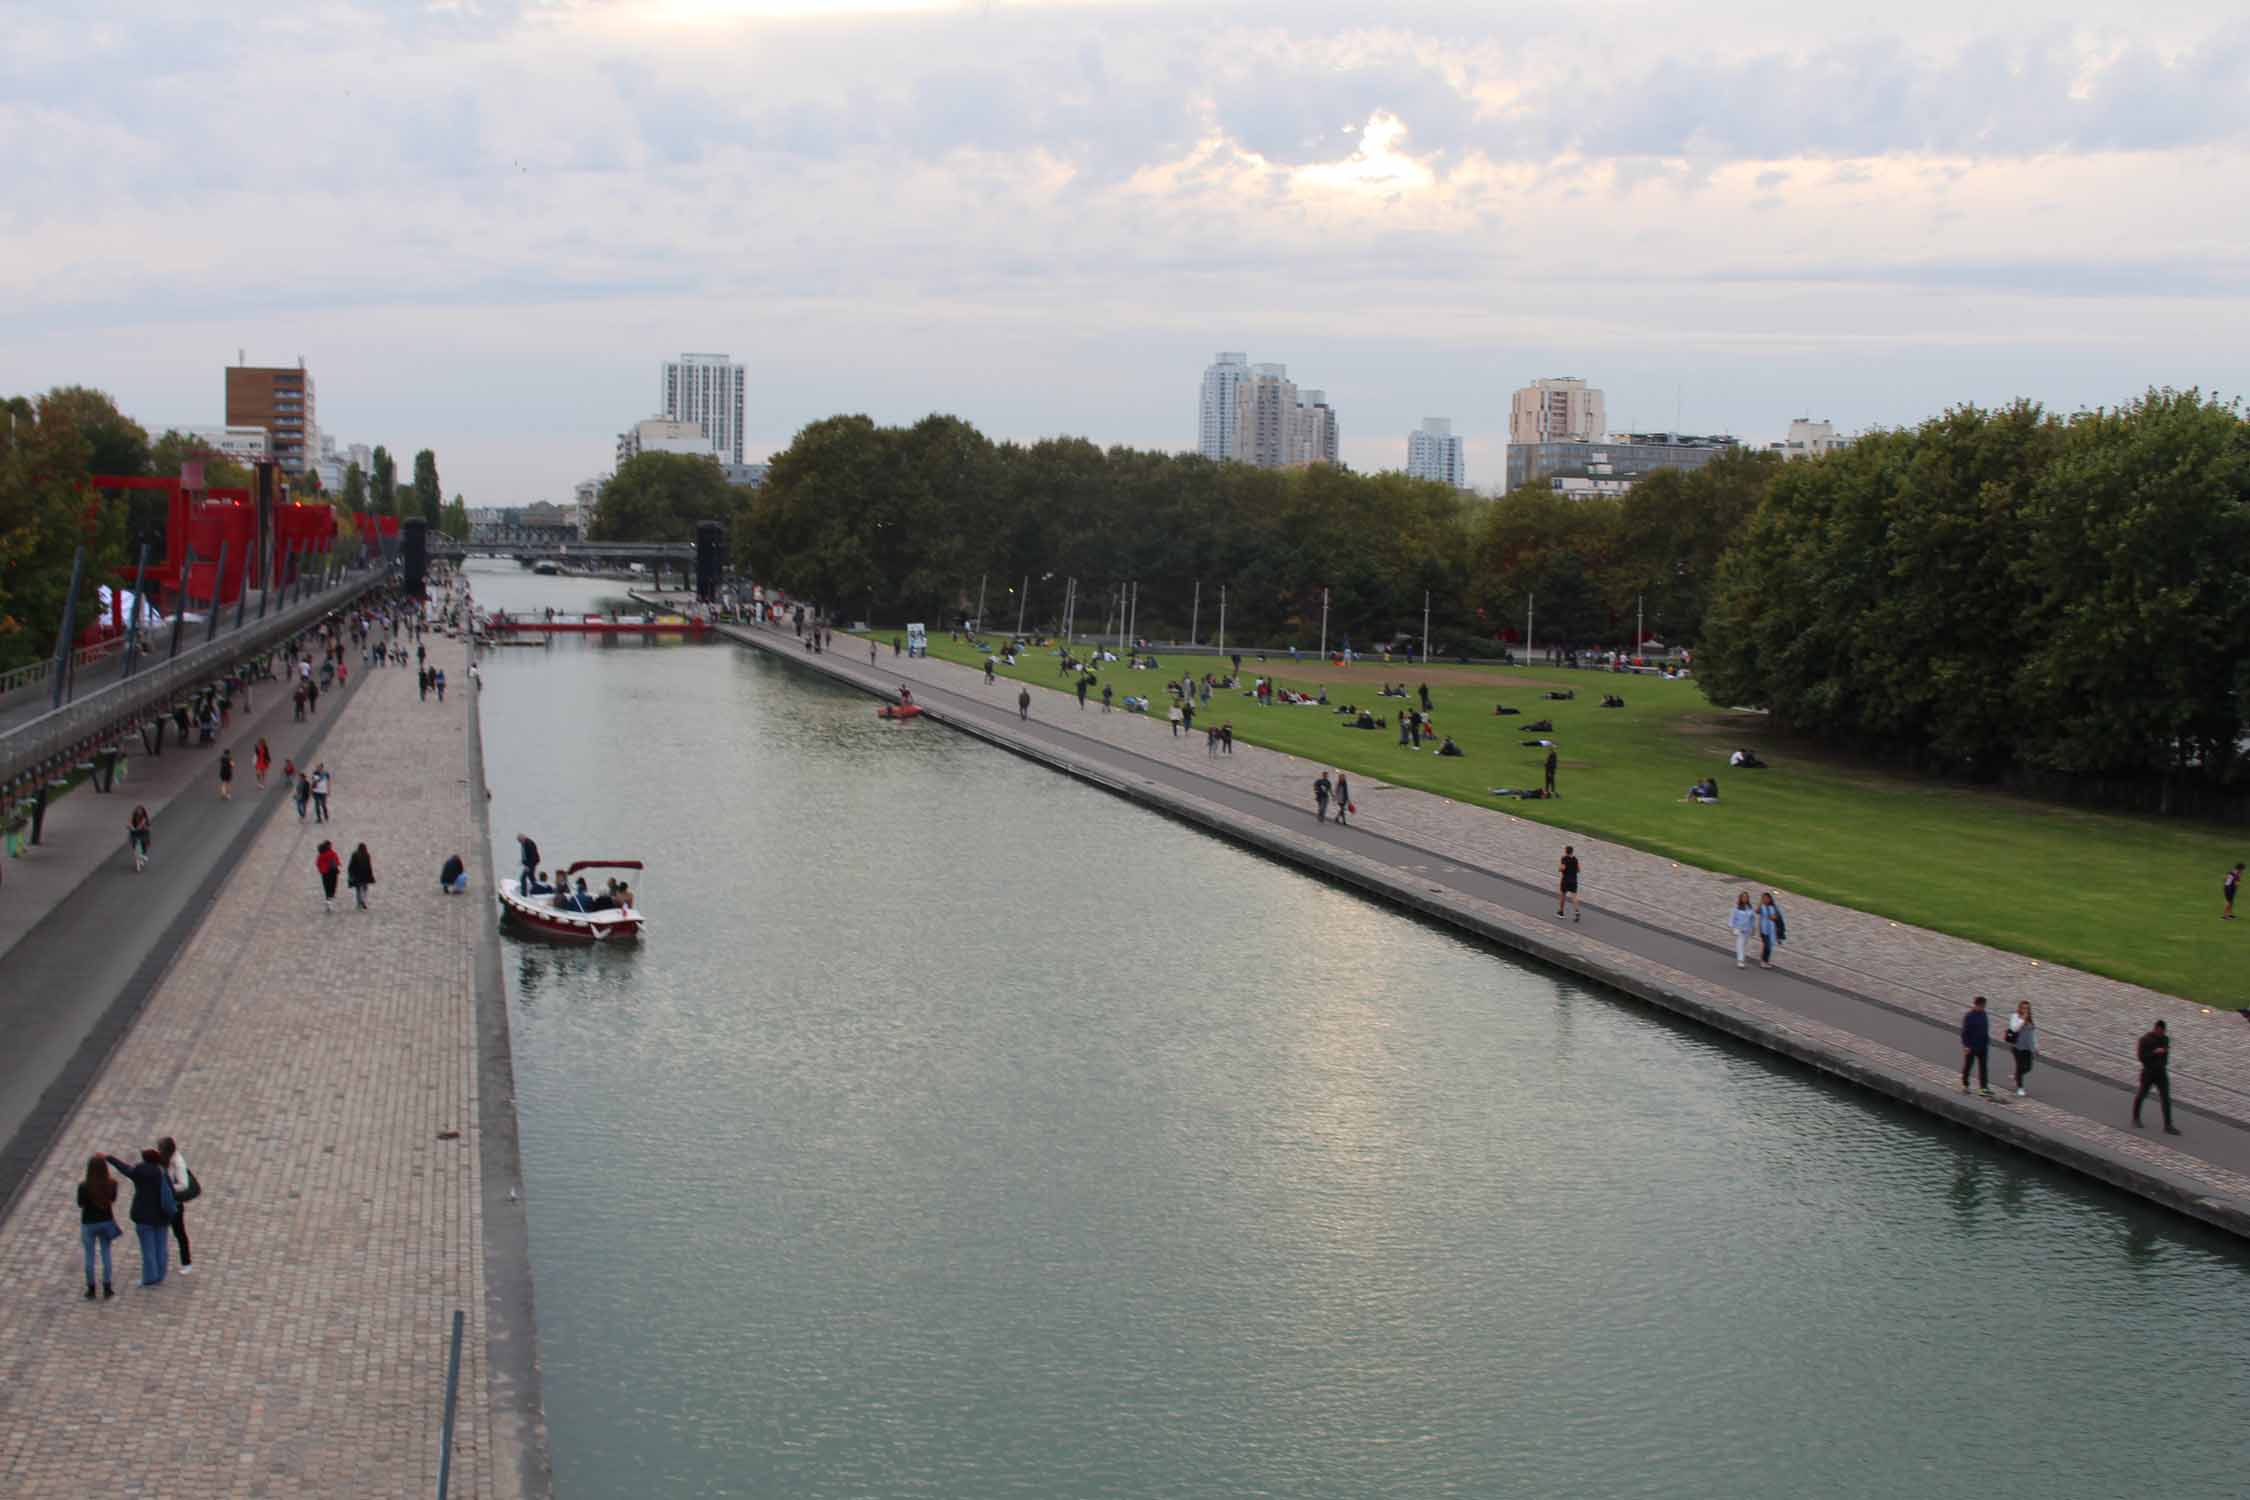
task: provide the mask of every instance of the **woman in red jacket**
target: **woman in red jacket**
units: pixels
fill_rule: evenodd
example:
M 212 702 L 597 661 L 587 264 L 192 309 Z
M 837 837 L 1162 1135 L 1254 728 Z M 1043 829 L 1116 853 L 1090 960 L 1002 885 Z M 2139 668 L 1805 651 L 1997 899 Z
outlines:
M 324 840 L 319 843 L 315 864 L 324 891 L 325 909 L 332 913 L 342 862 L 330 841 Z

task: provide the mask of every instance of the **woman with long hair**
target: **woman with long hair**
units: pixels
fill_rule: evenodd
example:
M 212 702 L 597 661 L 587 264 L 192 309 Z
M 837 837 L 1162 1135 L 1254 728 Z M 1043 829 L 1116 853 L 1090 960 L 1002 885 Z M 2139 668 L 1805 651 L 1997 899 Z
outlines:
M 254 769 L 256 786 L 262 791 L 266 786 L 271 763 L 271 753 L 267 740 L 262 737 L 257 740 L 254 751 Z
M 128 841 L 136 872 L 143 870 L 149 858 L 150 838 L 152 819 L 145 805 L 136 804 L 129 818 L 128 831 Z
M 2037 1048 L 2037 1035 L 2030 1001 L 2021 1001 L 2005 1027 L 2005 1037 L 2012 1051 L 2015 1069 L 2015 1092 L 2017 1097 L 2026 1097 L 2025 1080 L 2033 1067 Z
M 85 1275 L 85 1299 L 95 1299 L 95 1261 L 97 1244 L 101 1266 L 100 1287 L 103 1298 L 114 1297 L 111 1244 L 122 1232 L 115 1222 L 114 1209 L 119 1189 L 102 1154 L 89 1157 L 84 1178 L 77 1186 L 76 1196 L 81 1215 L 80 1233 Z
M 200 1185 L 173 1137 L 167 1136 L 160 1139 L 157 1149 L 173 1191 L 174 1208 L 169 1220 L 169 1227 L 178 1247 L 180 1272 L 184 1275 L 192 1271 L 192 1253 L 184 1218 L 185 1205 L 200 1195 Z
M 1747 945 L 1758 924 L 1757 913 L 1746 890 L 1740 892 L 1729 918 L 1729 925 L 1733 935 L 1737 969 L 1746 967 Z

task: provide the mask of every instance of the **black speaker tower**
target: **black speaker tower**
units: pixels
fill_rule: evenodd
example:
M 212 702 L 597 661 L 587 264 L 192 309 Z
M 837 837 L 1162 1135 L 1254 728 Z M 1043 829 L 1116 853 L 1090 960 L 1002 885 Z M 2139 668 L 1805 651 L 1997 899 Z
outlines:
M 697 524 L 695 548 L 695 588 L 699 602 L 712 603 L 718 599 L 724 559 L 724 527 L 717 521 L 707 520 Z
M 425 576 L 427 564 L 426 521 L 421 518 L 411 518 L 403 521 L 403 588 L 408 597 L 418 599 L 426 598 Z

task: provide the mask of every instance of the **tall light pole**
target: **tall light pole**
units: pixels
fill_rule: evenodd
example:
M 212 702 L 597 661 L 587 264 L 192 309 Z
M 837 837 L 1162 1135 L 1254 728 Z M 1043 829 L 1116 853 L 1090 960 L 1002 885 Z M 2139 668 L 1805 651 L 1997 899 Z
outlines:
M 1198 630 L 1200 598 L 1200 580 L 1197 580 L 1194 587 L 1193 601 L 1191 605 L 1191 631 L 1188 646 L 1193 647 L 1196 643 Z
M 1028 600 L 1029 575 L 1024 575 L 1023 590 L 1019 598 L 1019 616 L 1015 634 L 1020 638 L 1023 626 L 1024 613 Z
M 980 574 L 980 583 L 976 616 L 976 622 L 977 630 L 981 633 L 986 625 L 984 612 L 985 608 L 987 575 Z
M 1324 586 L 1322 601 L 1322 613 L 1320 637 L 1320 658 L 1324 663 L 1327 658 L 1325 645 L 1328 623 L 1330 590 Z
M 1526 663 L 1531 662 L 1533 650 L 1533 630 L 1535 599 L 1535 592 L 1527 594 L 1527 619 L 1525 635 L 1526 655 Z
M 1424 626 L 1422 634 L 1422 656 L 1425 666 L 1429 658 L 1429 638 L 1430 594 L 1426 590 L 1425 595 Z
M 1220 655 L 1225 656 L 1225 632 L 1226 586 L 1222 584 L 1220 594 L 1219 621 L 1217 639 L 1217 647 Z

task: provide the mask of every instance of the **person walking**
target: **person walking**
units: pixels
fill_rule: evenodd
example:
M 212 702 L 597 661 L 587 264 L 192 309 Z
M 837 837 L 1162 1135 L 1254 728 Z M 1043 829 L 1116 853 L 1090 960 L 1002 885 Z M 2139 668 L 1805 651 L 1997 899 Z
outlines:
M 1183 725 L 1183 713 L 1179 704 L 1176 700 L 1168 709 L 1168 720 L 1172 737 L 1176 738 L 1180 735 Z
M 328 806 L 332 780 L 322 761 L 314 767 L 310 782 L 315 811 L 315 823 L 324 823 L 328 821 Z
M 254 750 L 254 770 L 256 785 L 262 791 L 266 786 L 271 764 L 271 754 L 267 741 L 262 737 L 257 740 Z
M 2020 1001 L 2005 1030 L 2005 1037 L 2012 1051 L 2015 1071 L 2015 1093 L 2018 1098 L 2026 1096 L 2025 1081 L 2034 1065 L 2037 1048 L 2037 1034 L 2030 1001 Z
M 1559 796 L 1556 786 L 1556 776 L 1558 765 L 1557 751 L 1551 746 L 1547 751 L 1544 761 L 1543 797 L 1554 798 Z
M 115 1221 L 114 1209 L 119 1187 L 110 1174 L 106 1158 L 98 1153 L 89 1158 L 84 1178 L 77 1186 L 76 1197 L 81 1216 L 80 1233 L 85 1279 L 85 1300 L 96 1298 L 95 1266 L 96 1250 L 99 1246 L 101 1297 L 113 1298 L 112 1244 L 122 1233 Z
M 1785 919 L 1773 893 L 1767 891 L 1762 893 L 1758 909 L 1758 929 L 1761 945 L 1761 968 L 1774 969 L 1772 958 L 1777 946 L 1785 941 L 1786 927 Z
M 431 673 L 427 666 L 418 667 L 418 683 L 419 699 L 426 702 L 431 684 Z
M 177 1244 L 180 1274 L 186 1275 L 192 1272 L 192 1254 L 184 1217 L 185 1205 L 201 1195 L 200 1185 L 173 1137 L 167 1136 L 158 1140 L 157 1153 L 165 1168 L 172 1193 L 173 1207 L 169 1222 L 170 1231 Z
M 145 806 L 137 804 L 130 815 L 128 825 L 128 842 L 136 872 L 142 871 L 149 859 L 150 837 L 152 826 L 151 816 Z
M 2132 1124 L 2140 1128 L 2142 1104 L 2152 1090 L 2158 1094 L 2163 1113 L 2165 1133 L 2182 1134 L 2174 1125 L 2168 1073 L 2170 1045 L 2167 1022 L 2159 1018 L 2139 1040 L 2136 1050 L 2142 1071 L 2132 1107 Z
M 231 800 L 235 766 L 232 749 L 222 749 L 218 765 L 219 786 L 220 794 L 223 800 Z
M 347 878 L 354 895 L 357 909 L 367 910 L 367 890 L 375 881 L 370 852 L 364 842 L 359 842 L 356 846 L 348 861 Z
M 1316 821 L 1325 822 L 1327 818 L 1327 811 L 1333 789 L 1328 773 L 1324 769 L 1317 778 L 1313 786 L 1313 793 L 1316 806 Z
M 140 1253 L 143 1287 L 161 1284 L 168 1271 L 168 1239 L 171 1213 L 177 1205 L 168 1202 L 172 1195 L 167 1174 L 156 1149 L 144 1148 L 138 1163 L 128 1163 L 112 1154 L 105 1157 L 106 1163 L 133 1184 L 134 1192 L 128 1216 L 135 1226 Z
M 1558 917 L 1565 914 L 1565 907 L 1578 908 L 1581 864 L 1574 852 L 1574 846 L 1566 846 L 1559 861 Z M 1572 921 L 1578 921 L 1582 916 L 1582 910 L 1575 910 Z
M 2222 914 L 2224 919 L 2235 919 L 2234 907 L 2245 866 L 2243 862 L 2239 862 L 2225 874 L 2222 887 L 2224 905 Z
M 985 684 L 988 688 L 993 685 L 996 679 L 996 665 L 994 659 L 988 656 L 983 664 Z
M 1737 969 L 1746 968 L 1747 944 L 1756 927 L 1756 914 L 1751 902 L 1749 894 L 1746 890 L 1738 893 L 1737 901 L 1729 916 L 1729 925 L 1733 935 Z
M 1083 711 L 1086 707 L 1089 686 L 1093 678 L 1082 674 L 1076 683 L 1076 694 L 1079 708 Z
M 1350 786 L 1347 773 L 1340 769 L 1336 772 L 1335 799 L 1336 821 L 1341 826 L 1348 826 L 1348 815 L 1355 810 L 1352 805 Z
M 312 793 L 312 786 L 309 772 L 300 772 L 297 777 L 294 796 L 296 811 L 301 821 L 305 820 Z
M 1207 726 L 1206 733 L 1207 756 L 1215 757 L 1219 752 L 1219 729 L 1214 726 Z
M 1019 712 L 1019 719 L 1027 722 L 1031 698 L 1027 688 L 1020 688 L 1018 702 Z
M 293 720 L 300 722 L 305 718 L 307 698 L 306 684 L 301 680 L 292 687 Z
M 315 867 L 322 886 L 326 911 L 332 912 L 342 863 L 330 841 L 324 840 L 319 844 L 315 862 Z
M 1989 1067 L 1990 1019 L 1985 996 L 1977 995 L 1962 1020 L 1960 1037 L 1964 1050 L 1961 1080 L 1961 1093 L 1970 1092 L 1970 1078 L 1973 1070 L 1977 1076 L 1982 1097 L 1993 1098 L 1989 1083 Z
M 1103 713 L 1112 712 L 1113 685 L 1104 684 L 1102 690 Z
M 433 670 L 433 685 L 440 704 L 444 702 L 447 683 L 445 673 L 442 668 Z

